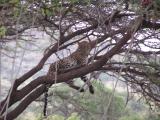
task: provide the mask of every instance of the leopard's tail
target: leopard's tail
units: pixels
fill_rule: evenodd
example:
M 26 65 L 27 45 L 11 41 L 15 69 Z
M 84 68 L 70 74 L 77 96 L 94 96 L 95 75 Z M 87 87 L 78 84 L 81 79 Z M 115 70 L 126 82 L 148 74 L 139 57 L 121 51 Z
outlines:
M 49 85 L 47 84 L 45 84 L 45 88 L 44 99 L 44 105 L 43 114 L 46 118 L 47 113 L 47 109 L 48 101 L 48 95 Z

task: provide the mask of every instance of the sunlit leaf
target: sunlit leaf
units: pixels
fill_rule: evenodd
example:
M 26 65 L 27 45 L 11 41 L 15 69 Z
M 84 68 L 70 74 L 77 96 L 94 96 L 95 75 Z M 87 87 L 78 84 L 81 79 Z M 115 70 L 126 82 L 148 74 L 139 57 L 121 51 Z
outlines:
M 0 29 L 0 37 L 1 37 L 5 36 L 7 29 L 3 26 L 1 26 Z

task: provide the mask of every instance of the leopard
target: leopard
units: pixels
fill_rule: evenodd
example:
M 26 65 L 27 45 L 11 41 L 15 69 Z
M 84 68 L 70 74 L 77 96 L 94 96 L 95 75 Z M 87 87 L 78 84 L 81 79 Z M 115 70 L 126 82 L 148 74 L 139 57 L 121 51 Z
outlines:
M 80 66 L 84 66 L 88 64 L 88 57 L 91 50 L 92 49 L 90 43 L 87 41 L 81 41 L 83 42 L 78 42 L 78 47 L 75 52 L 74 52 L 69 56 L 59 60 L 51 64 L 48 71 L 47 75 L 48 77 L 52 77 L 56 74 L 54 73 L 57 72 L 57 75 L 63 72 L 60 71 L 62 71 L 69 70 L 73 68 L 79 67 Z M 89 89 L 89 92 L 92 94 L 94 94 L 94 90 L 93 86 L 89 80 L 88 79 L 86 75 L 82 76 L 80 76 L 81 80 L 85 83 L 86 83 Z M 69 80 L 66 82 L 64 82 L 70 86 L 68 87 L 70 87 L 79 91 L 79 92 L 83 92 L 85 91 L 84 88 L 80 87 L 76 85 L 75 85 L 73 80 Z M 48 98 L 48 90 L 50 86 L 51 85 L 46 85 L 45 88 L 45 94 L 44 105 L 44 109 L 43 113 L 45 117 L 46 115 L 47 104 Z

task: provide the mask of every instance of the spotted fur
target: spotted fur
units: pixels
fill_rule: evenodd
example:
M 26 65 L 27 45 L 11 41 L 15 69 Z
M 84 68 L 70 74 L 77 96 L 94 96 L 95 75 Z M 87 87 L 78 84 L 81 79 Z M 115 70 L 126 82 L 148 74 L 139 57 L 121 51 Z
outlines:
M 57 68 L 57 74 L 59 74 L 59 71 L 64 70 L 66 70 L 74 68 L 82 65 L 86 65 L 87 63 L 87 59 L 89 54 L 91 50 L 90 44 L 86 41 L 84 41 L 79 43 L 78 42 L 78 47 L 76 51 L 69 56 L 65 58 L 64 58 L 61 60 L 57 61 L 57 63 L 53 63 L 50 66 L 49 70 L 47 74 L 47 76 L 51 77 L 54 76 L 54 75 L 56 71 L 56 66 Z M 94 90 L 92 84 L 88 81 L 86 76 L 82 76 L 79 78 L 85 82 L 86 82 L 89 87 L 89 89 L 90 93 L 94 94 Z M 84 89 L 78 86 L 74 85 L 73 81 L 71 80 L 70 80 L 66 82 L 69 86 L 77 90 L 80 90 L 80 92 L 84 92 Z M 46 116 L 47 99 L 48 95 L 48 88 L 50 87 L 46 87 L 45 101 L 44 110 L 44 116 Z M 56 65 L 57 64 L 57 67 Z

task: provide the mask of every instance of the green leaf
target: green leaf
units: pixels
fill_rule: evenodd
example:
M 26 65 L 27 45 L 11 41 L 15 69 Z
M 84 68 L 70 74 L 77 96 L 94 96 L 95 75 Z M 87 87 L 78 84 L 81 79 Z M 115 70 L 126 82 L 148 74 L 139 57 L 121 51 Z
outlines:
M 1 26 L 0 29 L 0 37 L 1 37 L 5 36 L 7 29 L 3 26 Z
M 41 11 L 43 16 L 45 16 L 45 9 L 42 8 Z
M 64 117 L 60 115 L 55 115 L 48 117 L 47 120 L 64 120 Z
M 60 0 L 53 0 L 51 1 L 52 5 L 56 6 L 60 5 Z
M 66 120 L 80 120 L 80 118 L 77 113 L 72 113 L 71 116 Z
M 51 16 L 52 14 L 52 12 L 48 9 L 46 9 L 46 14 L 47 16 Z
M 72 4 L 76 3 L 80 0 L 69 0 Z
M 13 4 L 17 4 L 21 1 L 17 0 L 10 0 L 9 3 Z

